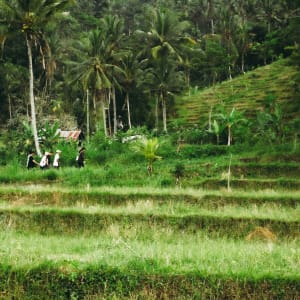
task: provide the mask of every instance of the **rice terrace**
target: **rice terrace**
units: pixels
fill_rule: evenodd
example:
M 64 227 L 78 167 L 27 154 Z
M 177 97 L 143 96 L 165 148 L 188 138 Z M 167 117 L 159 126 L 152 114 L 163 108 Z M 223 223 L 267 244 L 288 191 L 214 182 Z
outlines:
M 112 299 L 176 299 L 250 299 L 300 300 L 300 49 L 299 45 L 300 5 L 298 0 L 173 1 L 141 0 L 120 1 L 55 0 L 0 0 L 0 275 L 0 300 L 59 299 L 81 300 Z

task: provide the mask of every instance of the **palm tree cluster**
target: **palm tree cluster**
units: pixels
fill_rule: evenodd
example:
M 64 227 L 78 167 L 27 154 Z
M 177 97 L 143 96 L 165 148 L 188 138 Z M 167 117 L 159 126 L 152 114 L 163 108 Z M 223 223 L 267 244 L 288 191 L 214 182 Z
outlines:
M 1 44 L 0 99 L 3 109 L 0 117 L 3 123 L 14 118 L 19 118 L 18 107 L 30 105 L 30 114 L 25 110 L 22 115 L 29 115 L 37 153 L 41 154 L 37 127 L 41 125 L 36 117 L 40 112 L 35 109 L 40 99 L 48 100 L 49 106 L 60 103 L 64 112 L 76 117 L 78 126 L 88 133 L 102 130 L 107 135 L 115 135 L 118 130 L 118 116 L 122 116 L 128 130 L 133 126 L 145 125 L 167 132 L 167 117 L 172 111 L 172 104 L 175 96 L 189 90 L 190 86 L 206 86 L 244 72 L 261 64 L 267 63 L 282 55 L 290 55 L 292 47 L 297 48 L 299 38 L 296 32 L 299 24 L 299 1 L 281 0 L 232 0 L 224 2 L 220 0 L 151 1 L 135 0 L 125 1 L 51 0 L 0 0 L 0 40 Z

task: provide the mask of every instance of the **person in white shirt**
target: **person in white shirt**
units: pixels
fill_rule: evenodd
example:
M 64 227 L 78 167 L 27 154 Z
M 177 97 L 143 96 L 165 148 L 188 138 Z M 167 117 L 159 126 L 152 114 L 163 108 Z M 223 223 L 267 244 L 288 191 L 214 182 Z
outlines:
M 40 168 L 43 169 L 47 169 L 49 166 L 49 156 L 52 154 L 48 152 L 45 152 L 45 153 L 40 162 Z
M 56 150 L 56 154 L 55 154 L 53 163 L 53 167 L 58 169 L 60 166 L 60 158 L 61 150 Z

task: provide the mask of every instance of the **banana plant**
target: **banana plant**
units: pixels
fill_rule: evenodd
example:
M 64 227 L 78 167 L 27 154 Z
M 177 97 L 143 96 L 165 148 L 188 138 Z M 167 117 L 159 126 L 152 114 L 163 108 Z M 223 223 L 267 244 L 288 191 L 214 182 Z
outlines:
M 32 128 L 30 124 L 28 122 L 24 121 L 22 123 L 23 127 L 23 131 L 24 145 L 26 151 L 28 151 L 32 149 L 34 145 L 34 142 L 32 132 Z
M 210 129 L 207 130 L 208 133 L 213 134 L 216 136 L 217 141 L 217 145 L 219 145 L 220 139 L 220 135 L 222 132 L 224 128 L 219 124 L 217 120 L 214 120 Z
M 39 137 L 40 141 L 43 145 L 43 148 L 46 149 L 52 149 L 54 145 L 58 143 L 59 139 L 59 125 L 57 122 L 52 125 L 47 122 L 46 122 L 44 126 L 39 132 Z
M 246 120 L 247 119 L 243 118 L 242 113 L 238 112 L 234 106 L 230 113 L 226 113 L 224 109 L 225 108 L 223 108 L 221 113 L 217 114 L 218 117 L 223 121 L 225 128 L 227 128 L 228 139 L 227 140 L 227 146 L 230 146 L 232 141 L 232 127 L 237 125 L 237 124 L 241 122 L 245 122 Z

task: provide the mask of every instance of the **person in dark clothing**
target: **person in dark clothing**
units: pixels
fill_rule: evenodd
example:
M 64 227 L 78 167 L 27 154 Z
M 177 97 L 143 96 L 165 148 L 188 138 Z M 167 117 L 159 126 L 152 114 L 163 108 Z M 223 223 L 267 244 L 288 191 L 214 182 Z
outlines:
M 76 160 L 77 160 L 77 164 L 79 168 L 84 167 L 85 155 L 85 147 L 82 147 L 79 151 L 79 153 Z
M 34 156 L 35 152 L 34 151 L 30 151 L 27 158 L 27 162 L 26 166 L 28 170 L 34 168 L 34 167 L 39 165 L 39 164 L 36 160 L 35 162 Z

